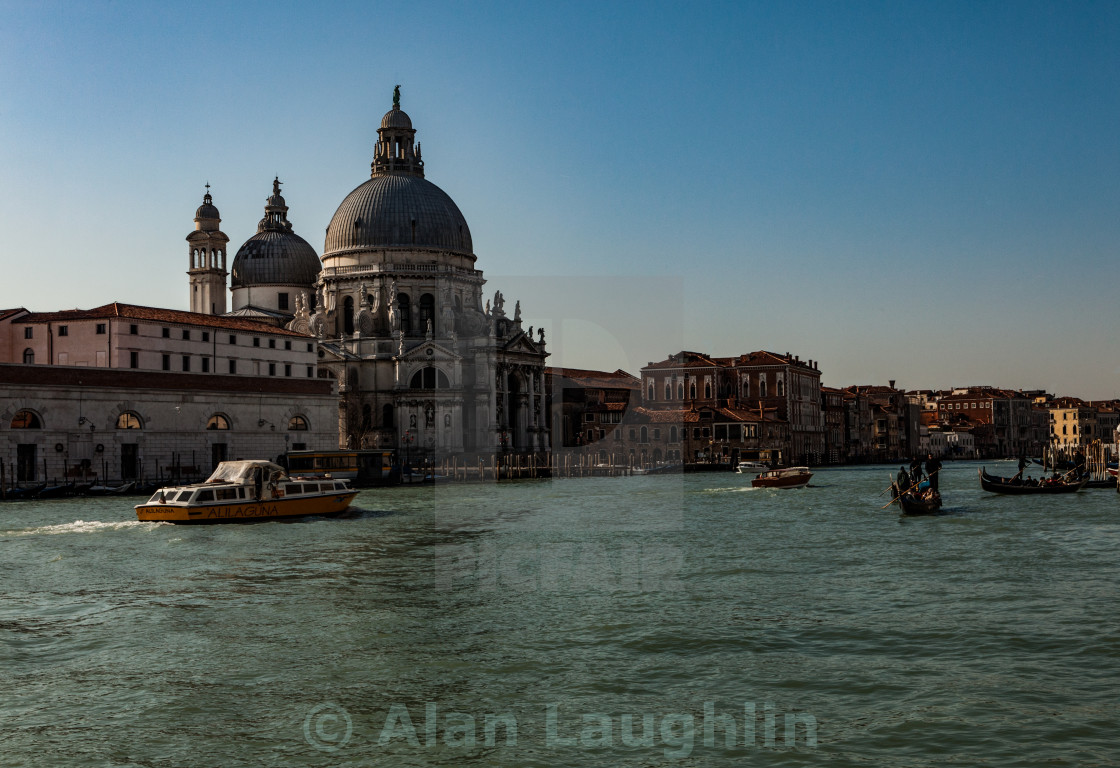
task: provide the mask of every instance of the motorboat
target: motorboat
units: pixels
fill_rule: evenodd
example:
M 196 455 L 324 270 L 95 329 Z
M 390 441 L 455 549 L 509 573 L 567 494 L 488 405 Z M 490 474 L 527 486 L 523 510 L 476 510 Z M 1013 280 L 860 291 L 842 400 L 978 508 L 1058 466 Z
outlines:
M 765 463 L 757 461 L 740 461 L 737 466 L 737 473 L 750 473 L 768 469 L 769 465 Z
M 338 515 L 347 509 L 357 493 L 346 480 L 323 476 L 290 476 L 279 465 L 263 460 L 222 461 L 204 483 L 161 488 L 146 502 L 135 507 L 138 519 L 144 521 L 201 524 L 289 519 L 310 516 Z
M 751 481 L 754 488 L 793 488 L 807 486 L 813 474 L 808 467 L 801 466 L 769 470 L 760 474 Z

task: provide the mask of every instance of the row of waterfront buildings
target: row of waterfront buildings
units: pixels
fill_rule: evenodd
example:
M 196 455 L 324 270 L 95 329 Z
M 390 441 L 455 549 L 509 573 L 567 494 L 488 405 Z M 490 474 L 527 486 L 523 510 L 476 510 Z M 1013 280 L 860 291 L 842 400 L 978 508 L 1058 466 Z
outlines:
M 882 461 L 927 452 L 958 456 L 1035 454 L 1046 445 L 1073 445 L 1113 434 L 1115 407 L 984 387 L 942 392 L 904 392 L 892 386 L 825 388 L 817 362 L 765 351 L 722 357 L 684 351 L 642 368 L 639 374 L 550 368 L 544 330 L 525 327 L 519 301 L 510 308 L 500 290 L 487 296 L 467 222 L 452 198 L 428 180 L 415 131 L 395 92 L 393 107 L 380 121 L 368 178 L 343 198 L 327 228 L 322 256 L 295 231 L 277 178 L 256 231 L 227 261 L 229 240 L 208 187 L 187 237 L 189 312 L 113 302 L 91 309 L 36 312 L 19 307 L 0 311 L 0 481 L 25 482 L 54 478 L 148 479 L 198 476 L 225 458 L 276 457 L 291 450 L 372 449 L 410 454 L 414 461 L 480 461 L 503 455 L 532 456 L 534 466 L 551 466 L 578 455 L 579 462 L 643 467 L 659 463 L 716 464 L 747 460 L 808 463 Z

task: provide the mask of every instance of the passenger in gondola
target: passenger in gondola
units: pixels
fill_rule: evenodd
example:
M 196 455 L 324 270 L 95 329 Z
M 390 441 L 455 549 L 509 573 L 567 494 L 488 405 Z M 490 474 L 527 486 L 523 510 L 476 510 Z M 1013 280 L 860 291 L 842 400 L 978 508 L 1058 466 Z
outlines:
M 940 459 L 935 457 L 931 452 L 927 458 L 926 465 L 926 469 L 931 491 L 938 494 L 939 482 L 939 472 L 942 467 Z

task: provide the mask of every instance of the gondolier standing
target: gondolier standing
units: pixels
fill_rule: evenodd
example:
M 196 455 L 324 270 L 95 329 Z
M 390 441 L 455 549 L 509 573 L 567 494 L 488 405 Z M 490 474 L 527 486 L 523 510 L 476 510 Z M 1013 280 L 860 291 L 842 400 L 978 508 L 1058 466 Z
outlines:
M 920 458 L 915 454 L 910 463 L 910 475 L 911 485 L 917 485 L 921 479 L 921 473 L 922 463 Z
M 931 452 L 926 460 L 926 471 L 930 485 L 931 491 L 938 492 L 939 472 L 942 467 L 940 459 L 935 457 Z

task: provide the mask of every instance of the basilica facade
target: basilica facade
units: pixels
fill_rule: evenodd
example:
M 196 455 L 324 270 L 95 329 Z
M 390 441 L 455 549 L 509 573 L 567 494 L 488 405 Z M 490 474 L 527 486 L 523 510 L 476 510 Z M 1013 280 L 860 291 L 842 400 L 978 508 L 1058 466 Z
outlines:
M 338 380 L 340 448 L 394 448 L 430 456 L 545 452 L 551 448 L 545 412 L 545 362 L 548 355 L 543 330 L 524 329 L 519 302 L 510 309 L 500 291 L 487 297 L 467 222 L 452 198 L 425 177 L 425 167 L 410 117 L 400 108 L 399 89 L 378 130 L 369 177 L 342 200 L 328 226 L 321 260 L 292 229 L 277 179 L 257 232 L 234 257 L 232 315 L 249 315 L 318 338 L 319 371 Z M 220 307 L 213 284 L 225 281 L 225 249 L 210 247 L 216 255 L 200 262 L 192 250 L 192 308 Z M 225 243 L 208 210 L 200 209 L 190 243 Z

